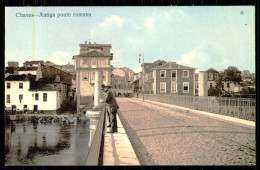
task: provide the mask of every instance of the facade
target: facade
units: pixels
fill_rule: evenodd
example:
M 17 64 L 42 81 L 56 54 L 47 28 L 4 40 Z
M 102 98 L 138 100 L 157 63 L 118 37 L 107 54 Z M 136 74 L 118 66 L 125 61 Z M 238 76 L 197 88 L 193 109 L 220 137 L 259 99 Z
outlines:
M 169 62 L 167 63 L 156 67 L 152 69 L 153 71 L 153 81 L 152 85 L 153 89 L 153 94 L 160 94 L 165 95 L 163 94 L 174 95 L 186 95 L 195 96 L 195 68 L 193 68 L 185 66 L 178 64 L 175 62 Z
M 158 60 L 152 63 L 145 63 L 141 65 L 142 67 L 142 71 L 143 75 L 141 75 L 141 84 L 140 84 L 142 88 L 143 92 L 143 93 L 147 93 L 151 94 L 154 93 L 153 90 L 153 82 L 154 78 L 153 80 L 154 74 L 153 76 L 153 71 L 152 69 L 158 66 L 161 66 L 167 63 L 168 62 L 166 62 L 162 60 Z M 143 81 L 143 77 L 144 75 L 144 79 Z
M 18 74 L 18 75 L 27 74 L 36 75 L 37 73 L 37 71 L 38 67 L 21 67 L 17 70 Z
M 30 82 L 33 80 L 27 75 L 9 75 L 5 80 L 5 106 L 7 110 L 15 110 L 20 109 L 18 110 L 23 110 L 32 106 L 31 101 L 31 95 L 29 92 L 30 86 Z M 35 79 L 35 76 L 31 77 L 31 78 Z
M 8 62 L 8 67 L 17 67 L 15 68 L 19 67 L 19 62 L 15 61 L 12 61 Z
M 76 73 L 76 85 L 77 107 L 78 112 L 82 106 L 83 107 L 92 100 L 93 100 L 95 83 L 96 85 L 96 92 L 99 97 L 101 95 L 101 85 L 103 84 L 107 85 L 110 84 L 111 73 L 112 69 L 110 63 L 113 58 L 113 53 L 110 52 L 111 48 L 112 48 L 111 44 L 98 44 L 89 42 L 89 43 L 85 42 L 85 44 L 80 44 L 80 50 L 79 55 L 73 56 L 75 69 Z M 95 100 L 96 105 L 100 102 L 97 96 Z
M 199 74 L 197 73 L 195 73 L 195 96 L 198 96 L 199 86 Z
M 241 91 L 243 87 L 240 85 L 236 83 L 232 82 L 224 82 L 226 81 L 222 82 L 222 84 L 221 88 L 223 91 L 232 92 L 237 92 Z
M 15 112 L 17 111 L 28 112 L 41 112 L 39 111 L 48 112 L 54 112 L 61 107 L 62 99 L 62 94 L 64 90 L 59 86 L 58 87 L 55 83 L 43 81 L 40 77 L 39 81 L 35 81 L 37 76 L 28 74 L 30 75 L 11 75 L 5 79 L 5 102 L 6 110 L 11 110 Z
M 38 81 L 45 81 L 45 82 L 57 84 L 56 86 L 60 88 L 61 90 L 61 103 L 64 104 L 66 103 L 67 104 L 73 101 L 74 99 L 73 82 L 73 75 L 65 71 L 59 69 L 54 66 L 49 66 L 42 69 L 42 78 L 44 78 Z
M 208 78 L 207 85 L 209 90 L 209 88 L 215 88 L 216 86 L 216 80 L 218 79 L 219 73 L 218 71 L 212 68 L 211 68 L 207 70 Z

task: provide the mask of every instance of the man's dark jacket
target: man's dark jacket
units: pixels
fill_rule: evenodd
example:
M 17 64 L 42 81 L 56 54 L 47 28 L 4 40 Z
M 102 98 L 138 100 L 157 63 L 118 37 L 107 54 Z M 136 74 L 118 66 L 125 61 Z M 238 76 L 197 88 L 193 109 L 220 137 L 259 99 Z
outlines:
M 106 104 L 109 104 L 111 108 L 112 113 L 113 112 L 117 111 L 119 107 L 116 100 L 111 91 L 109 91 L 107 95 L 106 102 Z

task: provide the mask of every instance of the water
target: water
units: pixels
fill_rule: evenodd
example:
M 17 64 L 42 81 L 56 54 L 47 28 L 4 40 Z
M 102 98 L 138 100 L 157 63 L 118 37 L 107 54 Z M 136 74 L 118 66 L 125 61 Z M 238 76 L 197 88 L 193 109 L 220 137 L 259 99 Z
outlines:
M 90 119 L 85 119 L 76 124 L 67 124 L 62 122 L 50 123 L 42 123 L 38 122 L 32 123 L 27 121 L 19 122 L 14 121 L 7 124 L 5 128 L 5 165 L 84 165 L 86 160 L 89 148 L 89 140 L 93 137 L 90 137 L 90 132 L 89 128 L 90 124 Z

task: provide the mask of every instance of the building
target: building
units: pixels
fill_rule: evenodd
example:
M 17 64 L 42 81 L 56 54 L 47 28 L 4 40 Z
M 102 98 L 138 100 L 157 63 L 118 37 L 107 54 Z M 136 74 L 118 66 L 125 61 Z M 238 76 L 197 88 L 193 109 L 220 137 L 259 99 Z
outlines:
M 7 110 L 11 110 L 16 111 L 17 109 L 22 110 L 29 109 L 29 106 L 32 111 L 32 97 L 29 91 L 31 83 L 31 81 L 35 80 L 35 77 L 37 76 L 23 75 L 9 75 L 9 76 L 5 78 L 5 106 Z
M 56 113 L 56 110 L 60 109 L 63 101 L 67 99 L 62 96 L 66 91 L 66 87 L 64 84 L 56 82 L 56 84 L 52 78 L 38 78 L 38 81 L 36 81 L 38 75 L 27 74 L 29 75 L 12 75 L 8 76 L 5 80 L 5 104 L 6 110 L 10 110 L 13 112 L 19 111 L 33 113 L 37 112 L 37 113 L 41 112 Z
M 148 78 L 152 83 L 153 94 L 160 94 L 165 95 L 163 94 L 174 95 L 184 95 L 195 96 L 195 68 L 193 68 L 185 66 L 178 64 L 175 62 L 169 62 L 160 66 L 154 67 L 152 70 L 153 78 L 151 79 Z
M 110 62 L 113 58 L 113 53 L 110 52 L 111 48 L 112 48 L 111 44 L 98 44 L 89 42 L 89 43 L 85 42 L 85 44 L 80 44 L 80 48 L 79 55 L 73 56 L 75 69 L 76 73 L 76 89 L 77 103 L 77 107 L 78 113 L 85 105 L 93 101 L 94 93 L 98 96 L 94 99 L 94 104 L 95 106 L 99 104 L 99 100 L 101 93 L 101 85 L 104 84 L 106 85 L 110 83 L 112 67 L 111 68 Z M 95 91 L 93 90 L 95 86 Z
M 198 96 L 199 86 L 199 74 L 197 73 L 195 73 L 195 96 Z
M 211 88 L 215 88 L 216 86 L 216 80 L 217 80 L 219 76 L 219 72 L 216 70 L 212 68 L 211 68 L 207 70 L 208 77 L 207 82 L 208 89 Z
M 35 60 L 31 61 L 27 61 L 23 63 L 23 67 L 38 67 L 40 64 L 43 69 L 44 65 L 44 61 L 42 60 L 40 60 L 36 61 L 38 60 Z
M 6 67 L 5 68 L 5 74 L 10 75 L 17 75 L 18 74 L 17 70 L 19 69 L 19 62 L 11 61 L 12 62 L 8 62 L 8 66 Z
M 158 60 L 152 63 L 145 63 L 141 65 L 142 67 L 142 73 L 140 85 L 142 89 L 143 94 L 144 93 L 147 93 L 152 94 L 153 92 L 153 71 L 152 69 L 158 66 L 163 66 L 161 65 L 168 63 L 162 60 Z M 143 81 L 143 77 L 144 75 L 144 79 Z
M 15 61 L 12 61 L 8 62 L 8 67 L 15 67 L 15 68 L 19 67 L 19 62 Z
M 130 72 L 131 70 L 126 67 L 122 67 L 124 68 L 114 68 L 112 72 L 111 79 L 111 83 L 114 93 L 115 91 L 115 96 L 132 93 L 130 82 L 129 78 L 130 79 L 133 79 L 132 77 L 130 78 Z
M 36 75 L 37 73 L 37 71 L 38 67 L 21 67 L 17 70 L 19 76 L 20 75 L 25 74 L 29 74 Z
M 227 82 L 223 81 L 221 87 L 222 91 L 231 92 L 238 92 L 242 90 L 243 86 L 237 83 L 233 82 Z
M 62 91 L 61 96 L 61 103 L 63 104 L 67 104 L 71 103 L 74 99 L 75 93 L 73 85 L 73 75 L 67 72 L 57 68 L 54 66 L 49 66 L 42 69 L 42 77 L 41 81 L 46 81 L 49 83 L 58 84 L 55 86 L 58 86 L 61 90 Z

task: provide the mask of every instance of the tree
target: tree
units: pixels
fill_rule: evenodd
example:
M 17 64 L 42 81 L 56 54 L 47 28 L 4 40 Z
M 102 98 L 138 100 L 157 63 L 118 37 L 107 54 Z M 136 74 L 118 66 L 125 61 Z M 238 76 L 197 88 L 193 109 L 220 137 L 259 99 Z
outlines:
M 223 80 L 224 81 L 229 83 L 232 82 L 240 84 L 241 80 L 242 82 L 241 71 L 237 69 L 239 68 L 233 66 L 229 66 L 229 67 L 219 74 L 219 77 L 217 81 L 217 87 L 220 88 L 222 84 Z

